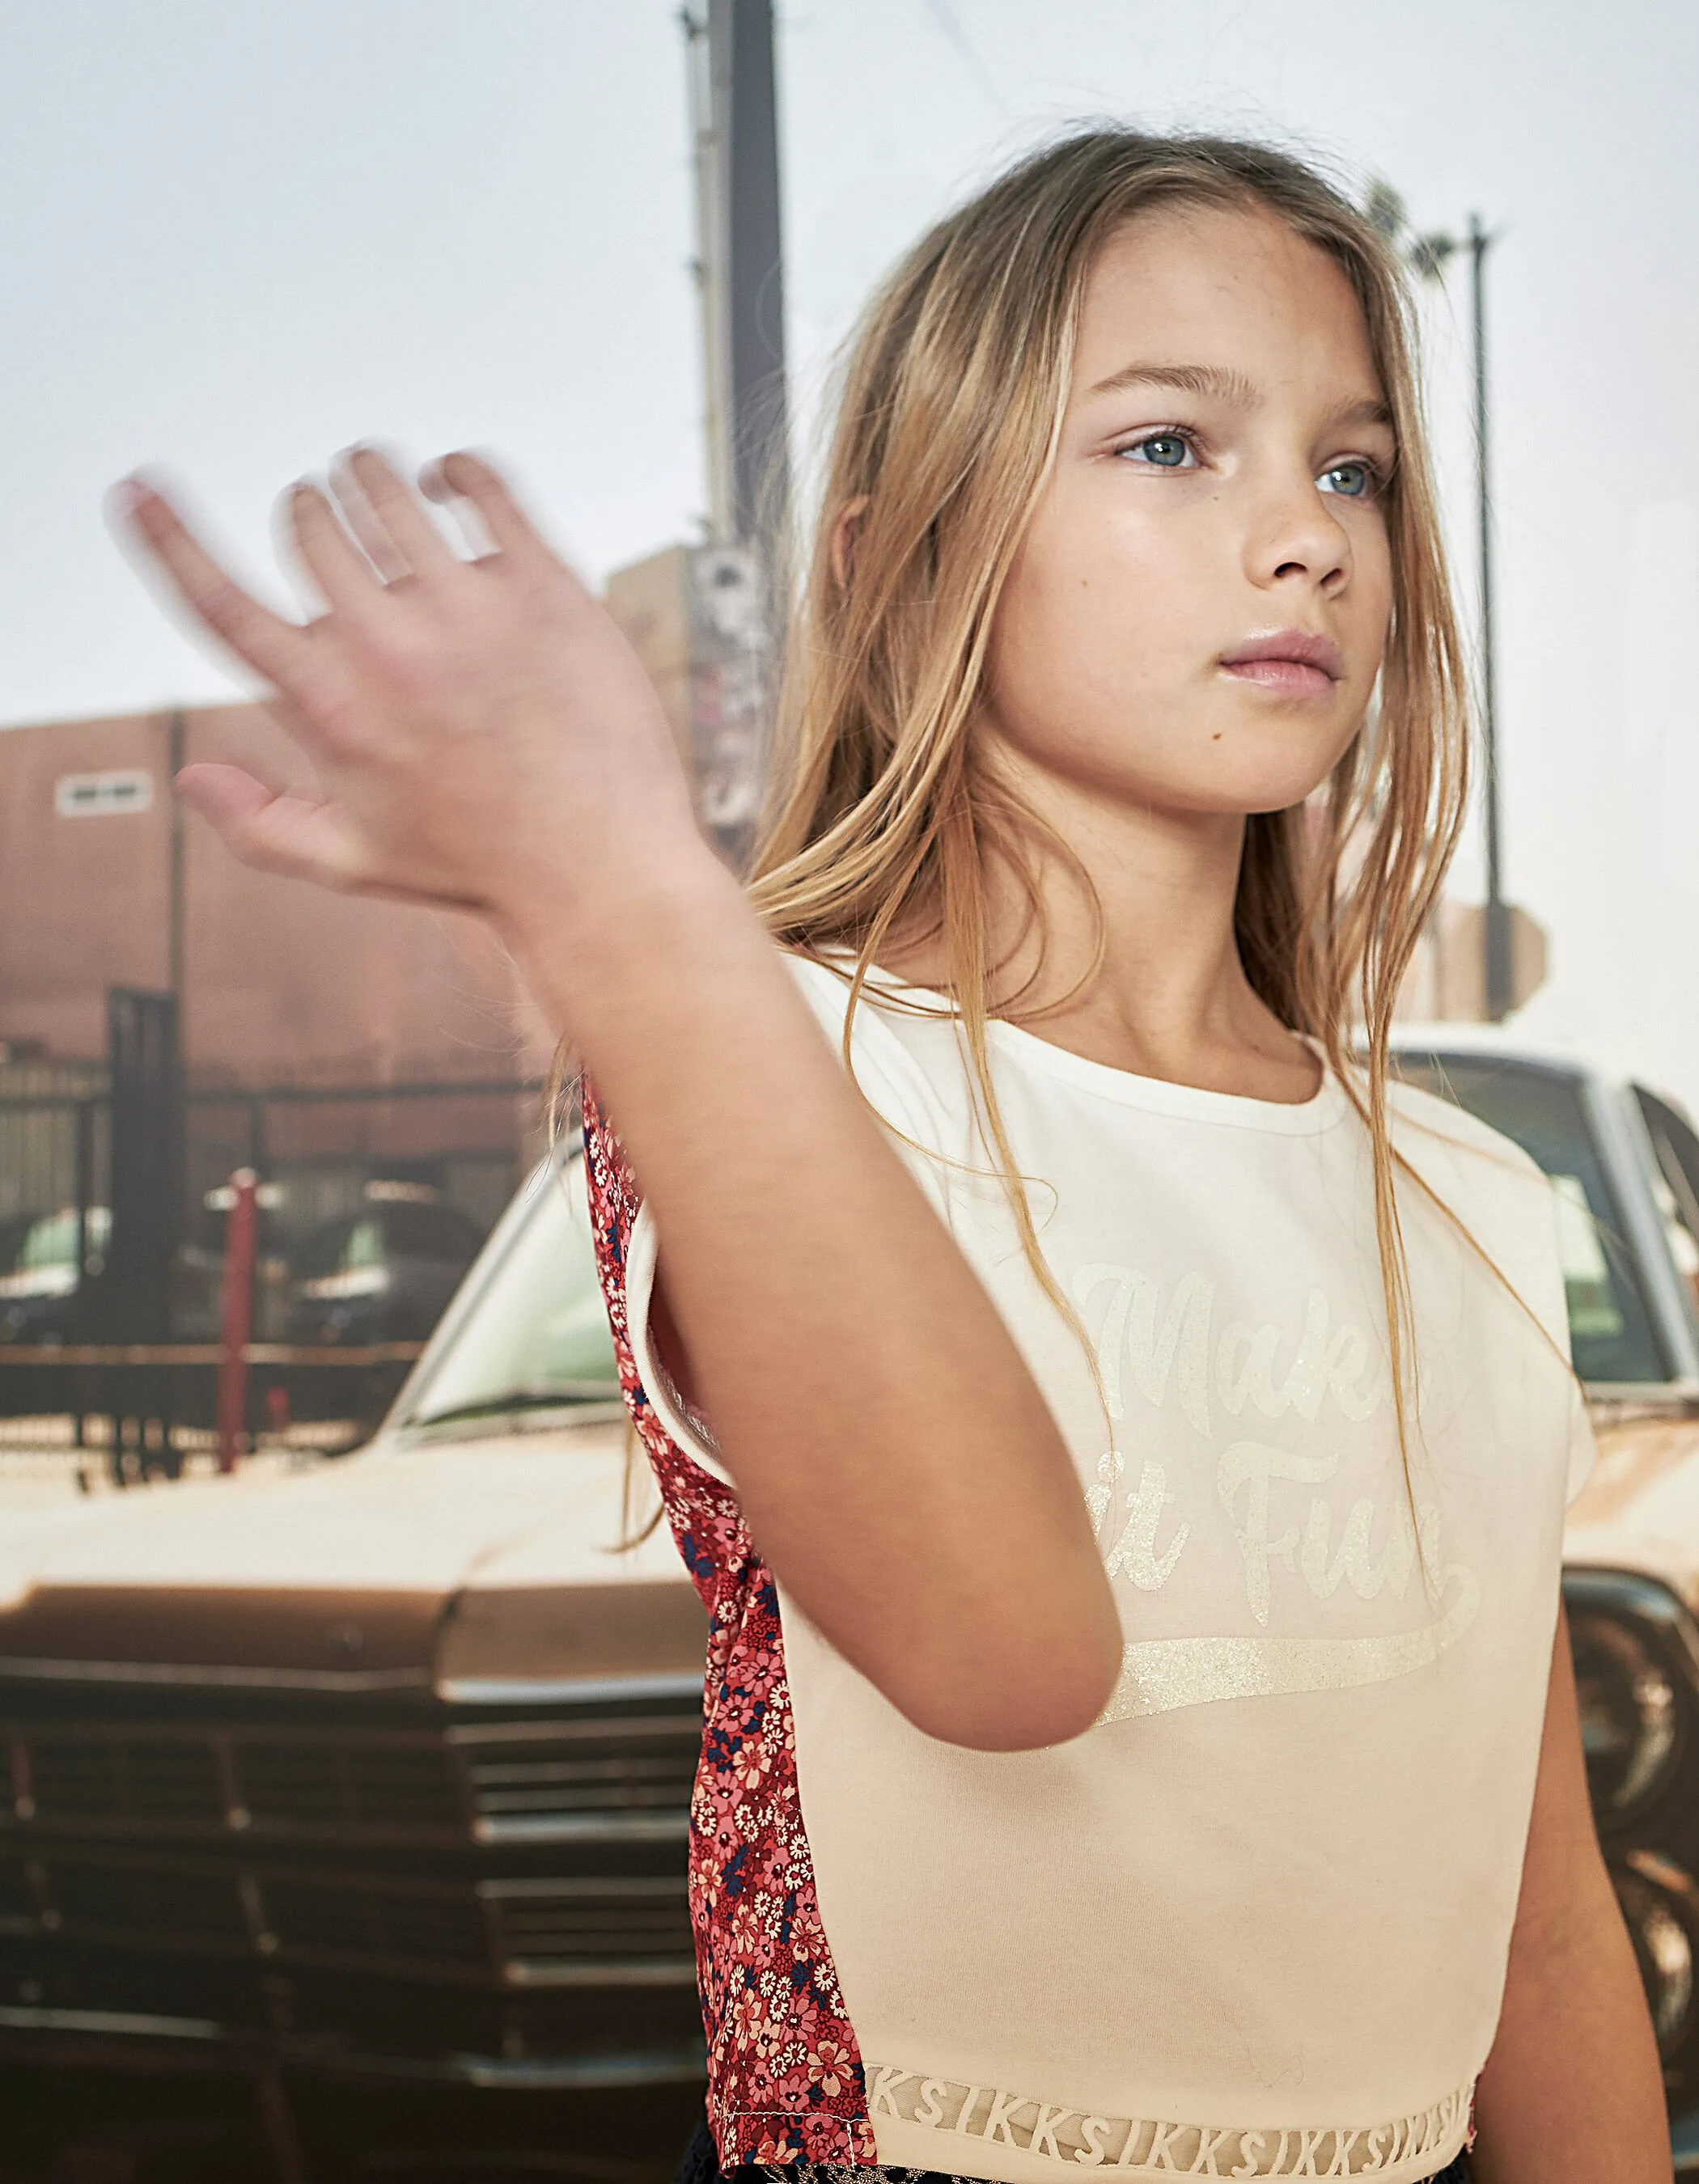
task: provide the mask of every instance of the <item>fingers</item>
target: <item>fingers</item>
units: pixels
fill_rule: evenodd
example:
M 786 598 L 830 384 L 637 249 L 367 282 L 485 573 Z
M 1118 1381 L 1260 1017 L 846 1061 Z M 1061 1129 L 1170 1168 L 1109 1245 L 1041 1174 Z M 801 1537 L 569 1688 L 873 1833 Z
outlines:
M 363 493 L 346 488 L 337 465 L 332 464 L 331 482 L 335 511 L 386 585 L 404 577 L 409 572 L 395 545 L 374 517 Z
M 318 488 L 304 482 L 291 488 L 285 499 L 285 523 L 301 565 L 330 610 L 357 618 L 368 615 L 373 600 L 382 593 L 382 578 L 348 536 L 326 498 Z
M 352 526 L 380 570 L 391 574 L 398 562 L 400 571 L 427 577 L 458 565 L 459 560 L 413 491 L 382 454 L 370 447 L 357 447 L 339 458 L 332 476 L 337 499 Z
M 269 682 L 286 688 L 305 660 L 309 639 L 298 626 L 272 613 L 244 591 L 198 540 L 175 509 L 153 487 L 134 476 L 114 489 L 110 504 L 116 520 L 164 574 L 175 593 L 200 624 Z
M 491 465 L 468 452 L 457 450 L 426 469 L 421 488 L 432 500 L 448 501 L 459 498 L 471 504 L 497 551 L 523 565 L 545 560 L 555 566 L 555 558 L 517 504 L 505 482 Z
M 373 872 L 354 827 L 332 805 L 317 800 L 277 792 L 239 766 L 219 762 L 196 762 L 177 774 L 175 786 L 184 802 L 206 817 L 237 858 L 255 868 L 314 882 L 341 891 L 365 893 L 428 907 L 481 911 L 487 906 L 469 898 L 392 883 Z
M 343 889 L 357 889 L 366 883 L 365 864 L 351 827 L 332 806 L 314 799 L 278 792 L 239 766 L 223 763 L 199 762 L 185 767 L 175 780 L 183 801 L 207 818 L 237 856 L 253 866 Z

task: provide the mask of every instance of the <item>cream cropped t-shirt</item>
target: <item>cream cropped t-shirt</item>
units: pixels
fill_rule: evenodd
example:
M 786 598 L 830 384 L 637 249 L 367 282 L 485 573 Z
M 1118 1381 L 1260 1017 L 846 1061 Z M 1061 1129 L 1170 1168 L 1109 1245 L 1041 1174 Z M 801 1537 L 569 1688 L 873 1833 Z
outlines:
M 855 1011 L 855 1076 L 1001 1312 L 1067 1436 L 1122 1618 L 1125 1663 L 1100 1722 L 1063 1747 L 1011 1756 L 962 1750 L 920 1734 L 780 1596 L 799 1794 L 824 1925 L 861 2055 L 879 2160 L 1024 2184 L 1100 2166 L 1150 2175 L 1429 2176 L 1463 2142 L 1472 2086 L 1495 2036 L 1529 1820 L 1555 1624 L 1563 1511 L 1590 1468 L 1591 1434 L 1572 1376 L 1551 1190 L 1521 1150 L 1450 1105 L 1406 1089 L 1393 1094 L 1396 1145 L 1505 1275 L 1515 1296 L 1413 1185 L 1400 1190 L 1420 1357 L 1408 1491 L 1391 1403 L 1368 1134 L 1335 1080 L 1304 1105 L 1278 1105 L 1126 1075 L 1000 1022 L 989 1028 L 997 1095 L 1049 1266 L 1094 1345 L 1097 1374 L 1025 1262 L 1000 1185 L 989 1179 L 955 1027 L 867 1000 Z M 626 1299 L 643 1379 L 677 1442 L 723 1478 L 721 1457 L 669 1397 L 644 1332 L 657 1242 L 646 1213 L 632 1238 Z M 829 967 L 787 959 L 829 1039 L 840 1041 L 848 986 Z

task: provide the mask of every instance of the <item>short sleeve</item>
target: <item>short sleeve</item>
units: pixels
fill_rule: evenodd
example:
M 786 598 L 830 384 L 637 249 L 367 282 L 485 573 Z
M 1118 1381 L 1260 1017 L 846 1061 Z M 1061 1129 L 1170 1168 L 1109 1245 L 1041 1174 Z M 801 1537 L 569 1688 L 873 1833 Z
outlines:
M 937 1156 L 946 1126 L 927 1076 L 871 1001 L 857 1007 L 851 1028 L 850 1055 L 854 1079 L 937 1212 L 948 1219 L 948 1165 Z M 660 1247 L 657 1224 L 646 1204 L 637 1212 L 624 1269 L 626 1312 L 632 1350 L 644 1392 L 673 1441 L 711 1475 L 732 1484 L 709 1424 L 674 1386 L 652 1342 L 649 1321 Z M 835 1054 L 842 1055 L 849 979 L 824 964 L 787 953 L 783 960 Z

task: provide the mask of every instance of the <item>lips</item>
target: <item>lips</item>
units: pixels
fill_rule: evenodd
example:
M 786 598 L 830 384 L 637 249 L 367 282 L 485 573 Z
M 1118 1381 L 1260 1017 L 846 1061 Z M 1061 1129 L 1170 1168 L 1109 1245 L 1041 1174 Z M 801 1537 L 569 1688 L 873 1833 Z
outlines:
M 1234 680 L 1253 684 L 1278 695 L 1326 696 L 1344 674 L 1344 660 L 1338 647 L 1331 639 L 1316 633 L 1288 630 L 1255 638 L 1221 655 L 1220 666 Z

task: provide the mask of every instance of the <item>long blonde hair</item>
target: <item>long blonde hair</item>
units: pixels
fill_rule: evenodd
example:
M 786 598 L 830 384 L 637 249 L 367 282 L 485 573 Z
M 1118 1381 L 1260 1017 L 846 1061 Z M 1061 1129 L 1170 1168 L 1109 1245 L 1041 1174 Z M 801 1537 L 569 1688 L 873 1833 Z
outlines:
M 1068 394 L 1082 298 L 1099 250 L 1115 231 L 1153 208 L 1200 206 L 1269 211 L 1340 266 L 1361 303 L 1398 448 L 1385 499 L 1395 601 L 1375 708 L 1332 775 L 1323 805 L 1250 816 L 1234 912 L 1237 944 L 1250 984 L 1286 1026 L 1316 1040 L 1368 1128 L 1398 1435 L 1407 1454 L 1415 1332 L 1399 1213 L 1387 1110 L 1390 1030 L 1397 990 L 1435 903 L 1463 821 L 1468 783 L 1466 681 L 1426 454 L 1407 290 L 1384 238 L 1342 194 L 1295 159 L 1255 143 L 1095 127 L 1032 154 L 924 236 L 875 295 L 852 348 L 823 483 L 818 530 L 788 644 L 775 790 L 751 878 L 751 900 L 778 941 L 799 951 L 853 960 L 850 1016 L 889 943 L 939 943 L 988 1138 L 1034 1274 L 1071 1323 L 1074 1317 L 1047 1268 L 998 1105 L 985 1037 L 988 1012 L 1015 1012 L 1025 990 L 995 992 L 1005 964 L 989 960 L 986 867 L 996 860 L 1022 888 L 1041 943 L 1044 914 L 1033 849 L 1041 841 L 1083 880 L 1078 863 L 982 763 L 973 733 L 999 596 L 1053 462 Z M 834 526 L 856 509 L 853 554 L 833 554 Z

